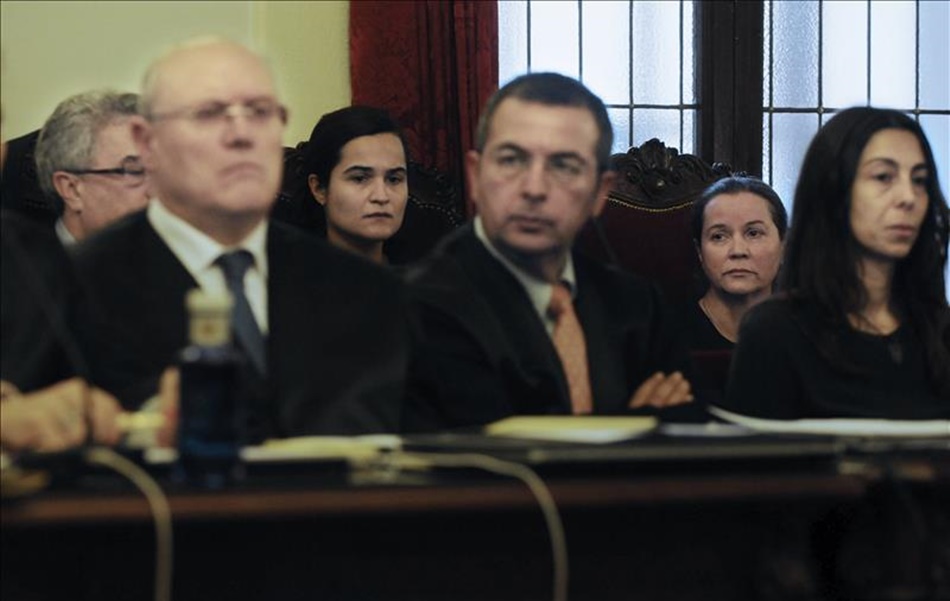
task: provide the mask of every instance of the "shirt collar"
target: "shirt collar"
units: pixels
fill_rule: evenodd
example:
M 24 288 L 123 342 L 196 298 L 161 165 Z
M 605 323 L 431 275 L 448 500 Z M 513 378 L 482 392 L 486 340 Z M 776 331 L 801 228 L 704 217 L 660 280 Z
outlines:
M 74 244 L 78 241 L 73 234 L 69 231 L 64 222 L 62 217 L 59 217 L 55 223 L 55 231 L 63 246 L 69 246 Z
M 158 198 L 150 200 L 147 210 L 147 219 L 190 273 L 195 274 L 212 267 L 219 256 L 226 252 L 242 248 L 252 254 L 255 262 L 254 266 L 266 280 L 268 269 L 266 242 L 267 220 L 263 219 L 241 243 L 231 246 L 222 245 L 188 222 L 168 210 Z
M 543 317 L 547 315 L 548 308 L 550 304 L 552 292 L 552 285 L 530 274 L 510 261 L 496 248 L 488 237 L 480 217 L 476 216 L 474 222 L 474 228 L 476 236 L 484 245 L 490 254 L 494 257 L 512 274 L 525 290 L 538 313 Z M 573 297 L 576 297 L 576 276 L 571 253 L 568 253 L 564 268 L 559 278 L 562 283 L 567 286 Z

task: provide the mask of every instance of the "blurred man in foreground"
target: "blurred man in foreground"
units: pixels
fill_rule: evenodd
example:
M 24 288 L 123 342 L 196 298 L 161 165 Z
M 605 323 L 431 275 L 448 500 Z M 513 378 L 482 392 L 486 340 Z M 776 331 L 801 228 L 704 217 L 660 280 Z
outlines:
M 242 375 L 244 424 L 247 441 L 301 434 L 352 434 L 393 431 L 398 427 L 408 346 L 401 285 L 393 274 L 336 250 L 303 232 L 267 220 L 282 177 L 282 135 L 288 114 L 276 95 L 272 75 L 262 59 L 242 45 L 219 39 L 200 39 L 176 47 L 151 65 L 144 79 L 139 116 L 133 119 L 133 135 L 155 196 L 145 212 L 132 215 L 78 247 L 75 257 L 79 278 L 89 292 L 83 339 L 95 383 L 115 394 L 126 407 L 134 408 L 155 391 L 157 377 L 187 343 L 186 291 L 198 287 L 210 293 L 229 291 L 236 301 L 232 319 L 233 338 L 248 360 Z

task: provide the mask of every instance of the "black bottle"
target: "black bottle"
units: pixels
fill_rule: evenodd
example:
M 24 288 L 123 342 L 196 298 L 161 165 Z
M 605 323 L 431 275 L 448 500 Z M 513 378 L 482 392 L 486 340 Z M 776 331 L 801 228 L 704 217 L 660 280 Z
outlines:
M 178 436 L 178 462 L 175 472 L 177 478 L 190 484 L 210 488 L 220 488 L 242 476 L 242 466 L 239 459 L 241 410 L 238 406 L 238 377 L 244 358 L 231 342 L 230 316 L 233 303 L 230 294 L 212 295 L 196 288 L 188 293 L 186 303 L 190 317 L 190 343 L 179 355 L 180 379 L 180 416 Z

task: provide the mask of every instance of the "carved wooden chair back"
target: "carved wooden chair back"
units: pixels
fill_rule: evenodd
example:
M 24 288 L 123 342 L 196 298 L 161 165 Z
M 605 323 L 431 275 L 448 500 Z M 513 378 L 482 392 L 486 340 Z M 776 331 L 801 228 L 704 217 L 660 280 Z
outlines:
M 612 164 L 617 173 L 617 178 L 599 222 L 601 233 L 591 223 L 580 235 L 578 245 L 583 252 L 617 263 L 623 268 L 657 282 L 671 303 L 682 304 L 697 295 L 695 276 L 698 268 L 698 260 L 690 232 L 690 213 L 692 205 L 705 188 L 718 179 L 732 174 L 731 167 L 721 163 L 710 165 L 694 155 L 681 153 L 654 138 L 621 154 L 612 155 Z

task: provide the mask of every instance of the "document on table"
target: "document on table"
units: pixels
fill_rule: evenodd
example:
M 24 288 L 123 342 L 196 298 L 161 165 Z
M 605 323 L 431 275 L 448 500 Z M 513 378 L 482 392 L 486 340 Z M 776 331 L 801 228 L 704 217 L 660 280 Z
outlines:
M 763 419 L 739 414 L 711 405 L 708 411 L 721 419 L 761 432 L 829 435 L 859 437 L 893 437 L 950 438 L 950 420 L 898 420 L 855 418 L 839 418 L 784 420 Z
M 606 416 L 520 416 L 510 417 L 485 426 L 485 433 L 492 436 L 562 442 L 571 442 L 595 444 L 614 443 L 639 437 L 655 429 L 658 421 L 652 417 Z
M 240 457 L 247 462 L 260 461 L 326 459 L 338 458 L 355 459 L 368 459 L 384 451 L 398 450 L 402 444 L 398 435 L 378 434 L 347 437 L 341 436 L 308 436 L 268 440 L 263 445 L 242 448 Z
M 254 463 L 310 461 L 340 459 L 355 460 L 369 459 L 382 452 L 397 450 L 401 447 L 401 439 L 398 435 L 379 434 L 348 437 L 340 436 L 308 436 L 269 440 L 258 446 L 250 446 L 240 449 L 240 458 L 245 462 Z M 151 448 L 144 451 L 145 459 L 150 464 L 164 464 L 174 462 L 178 455 L 176 448 Z

